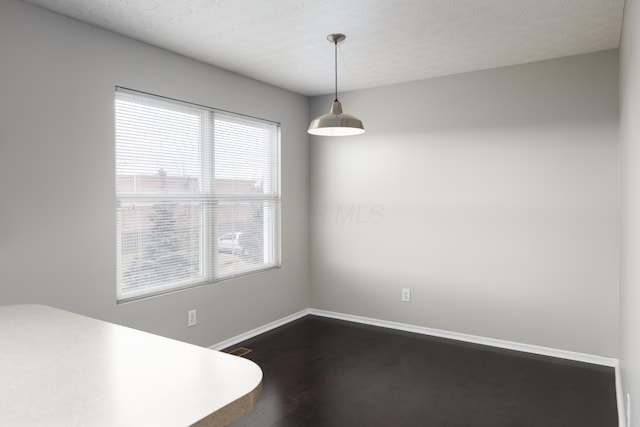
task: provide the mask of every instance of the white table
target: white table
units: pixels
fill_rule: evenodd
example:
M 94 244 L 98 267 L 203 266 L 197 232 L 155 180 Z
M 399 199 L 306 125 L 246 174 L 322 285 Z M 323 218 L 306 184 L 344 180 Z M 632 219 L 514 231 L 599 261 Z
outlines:
M 261 393 L 262 372 L 258 366 L 249 360 L 53 308 L 40 305 L 0 306 L 0 426 L 170 426 L 223 426 L 254 407 Z

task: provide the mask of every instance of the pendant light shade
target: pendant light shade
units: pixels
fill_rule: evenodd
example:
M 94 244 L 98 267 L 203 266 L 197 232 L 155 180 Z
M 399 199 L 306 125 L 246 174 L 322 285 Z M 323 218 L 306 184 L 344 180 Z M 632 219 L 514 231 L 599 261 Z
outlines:
M 341 103 L 337 99 L 334 100 L 329 113 L 319 116 L 310 123 L 308 133 L 315 135 L 330 136 L 345 136 L 361 134 L 365 132 L 362 122 L 357 118 L 351 115 L 343 113 Z
M 309 134 L 325 136 L 347 136 L 361 134 L 365 132 L 362 121 L 351 115 L 343 113 L 342 106 L 337 96 L 337 43 L 343 41 L 346 37 L 342 34 L 330 34 L 327 38 L 330 42 L 334 43 L 335 85 L 335 98 L 333 102 L 329 113 L 320 116 L 311 121 L 308 131 Z

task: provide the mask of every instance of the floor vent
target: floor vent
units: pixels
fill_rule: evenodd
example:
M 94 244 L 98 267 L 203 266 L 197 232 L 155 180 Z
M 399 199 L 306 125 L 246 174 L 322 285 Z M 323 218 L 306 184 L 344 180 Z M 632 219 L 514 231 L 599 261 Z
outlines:
M 228 352 L 230 354 L 241 357 L 247 354 L 253 350 L 247 348 L 241 347 L 240 347 Z

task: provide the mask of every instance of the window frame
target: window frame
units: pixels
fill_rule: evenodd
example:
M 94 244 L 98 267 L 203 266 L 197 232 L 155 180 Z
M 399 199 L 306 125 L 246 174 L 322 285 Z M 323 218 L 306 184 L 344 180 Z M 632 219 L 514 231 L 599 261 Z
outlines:
M 118 190 L 118 177 L 126 175 L 118 175 L 118 137 L 116 132 L 115 139 L 116 227 L 116 255 L 117 261 L 116 296 L 117 304 L 174 292 L 280 268 L 281 264 L 281 138 L 280 123 L 165 97 L 122 87 L 116 85 L 114 107 L 114 126 L 117 132 L 118 125 L 117 102 L 123 98 L 132 98 L 147 106 L 156 106 L 173 111 L 197 111 L 202 115 L 200 129 L 201 168 L 199 178 L 202 182 L 197 193 L 166 193 L 124 192 Z M 198 246 L 199 260 L 199 271 L 198 276 L 163 284 L 143 285 L 138 290 L 124 290 L 123 251 L 126 247 L 124 242 L 121 212 L 123 202 L 128 200 L 145 201 L 152 206 L 156 203 L 200 202 L 200 222 L 197 228 L 200 242 Z M 254 123 L 257 129 L 261 124 L 271 133 L 267 161 L 270 165 L 269 184 L 270 192 L 248 194 L 216 192 L 216 162 L 214 153 L 216 149 L 215 122 L 218 116 L 232 123 L 237 119 L 239 123 Z M 262 225 L 262 262 L 228 272 L 223 272 L 219 258 L 218 238 L 221 214 L 217 211 L 221 206 L 230 203 L 254 203 L 257 208 L 262 203 L 263 215 L 269 216 L 256 223 Z M 140 244 L 140 237 L 136 236 L 137 240 L 136 245 Z M 269 252 L 267 257 L 264 251 Z

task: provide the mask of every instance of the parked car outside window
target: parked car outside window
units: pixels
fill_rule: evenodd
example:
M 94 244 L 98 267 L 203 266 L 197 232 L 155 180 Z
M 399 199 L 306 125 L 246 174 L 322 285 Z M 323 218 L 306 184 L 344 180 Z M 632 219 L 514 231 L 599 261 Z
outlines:
M 242 232 L 233 232 L 224 234 L 218 238 L 218 251 L 221 252 L 228 253 L 236 255 L 246 255 L 246 250 L 242 244 Z

